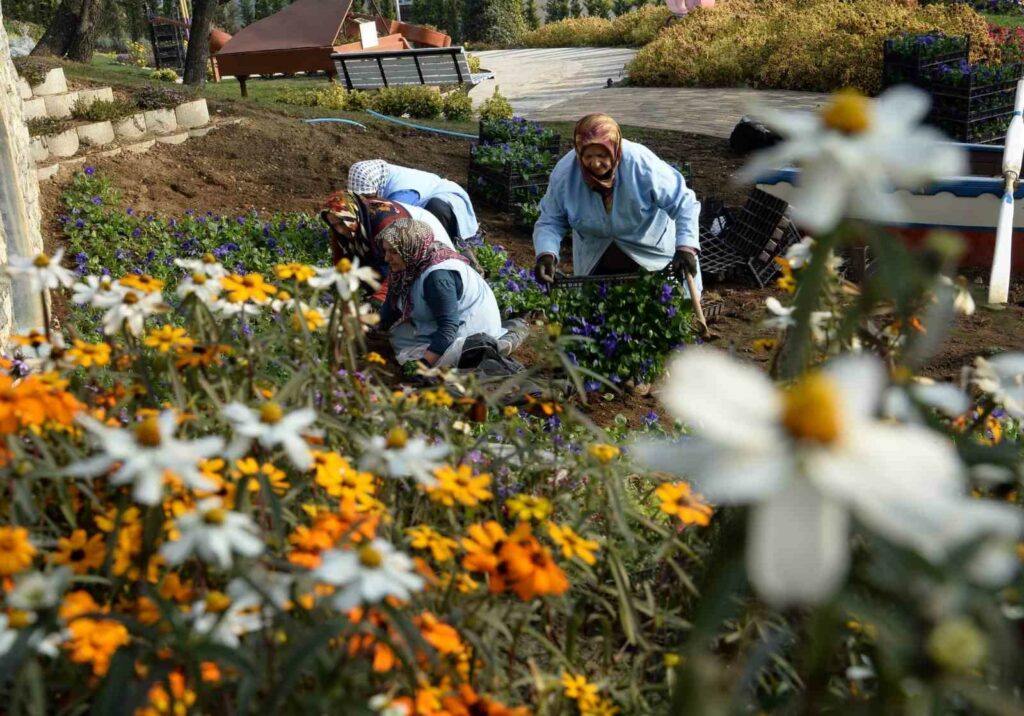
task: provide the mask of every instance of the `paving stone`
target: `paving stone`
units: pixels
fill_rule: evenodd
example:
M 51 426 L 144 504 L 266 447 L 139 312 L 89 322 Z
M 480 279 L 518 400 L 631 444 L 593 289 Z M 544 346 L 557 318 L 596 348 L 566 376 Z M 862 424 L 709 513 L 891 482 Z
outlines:
M 162 136 L 156 138 L 156 142 L 172 145 L 180 144 L 186 142 L 189 138 L 189 132 L 182 132 L 177 134 Z
M 90 157 L 105 158 L 117 156 L 123 153 L 123 147 L 113 147 L 115 148 L 97 152 Z
M 126 145 L 123 148 L 125 152 L 133 154 L 141 154 L 147 152 L 156 144 L 156 140 L 148 140 L 132 144 Z
M 207 126 L 189 130 L 188 134 L 190 138 L 197 138 L 205 136 L 215 128 L 212 124 Z
M 39 181 L 45 181 L 56 175 L 60 169 L 60 163 L 37 168 L 37 176 Z

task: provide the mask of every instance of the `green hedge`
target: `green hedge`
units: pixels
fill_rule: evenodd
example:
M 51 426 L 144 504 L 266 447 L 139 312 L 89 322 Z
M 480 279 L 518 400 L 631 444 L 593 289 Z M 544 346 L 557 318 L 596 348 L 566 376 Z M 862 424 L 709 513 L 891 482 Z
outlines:
M 672 12 L 662 5 L 648 5 L 611 20 L 595 17 L 578 17 L 547 24 L 525 35 L 522 44 L 526 47 L 642 46 L 652 41 L 668 24 L 672 17 Z
M 880 89 L 883 41 L 887 37 L 908 33 L 938 30 L 955 35 L 972 35 L 972 59 L 995 56 L 999 52 L 988 34 L 988 25 L 980 15 L 963 5 L 920 7 L 912 0 L 719 0 L 714 8 L 696 11 L 672 25 L 641 50 L 628 68 L 630 82 L 640 86 L 743 86 L 827 92 L 850 86 L 872 94 Z

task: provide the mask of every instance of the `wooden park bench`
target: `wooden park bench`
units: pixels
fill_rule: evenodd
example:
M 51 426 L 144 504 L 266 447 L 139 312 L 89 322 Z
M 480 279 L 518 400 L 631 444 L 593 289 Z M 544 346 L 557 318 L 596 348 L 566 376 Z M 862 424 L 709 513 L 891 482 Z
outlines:
M 451 47 L 335 53 L 330 56 L 335 64 L 338 81 L 343 82 L 346 89 L 368 90 L 407 85 L 435 85 L 439 86 L 463 84 L 474 85 L 493 76 L 490 72 L 474 74 L 470 71 L 467 56 L 462 46 Z

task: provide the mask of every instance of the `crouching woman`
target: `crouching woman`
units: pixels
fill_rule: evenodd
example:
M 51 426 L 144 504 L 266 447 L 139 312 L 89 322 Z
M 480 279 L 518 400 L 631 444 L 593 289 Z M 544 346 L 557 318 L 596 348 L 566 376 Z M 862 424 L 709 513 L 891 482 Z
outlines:
M 388 294 L 381 312 L 380 329 L 390 331 L 390 339 L 399 363 L 421 361 L 431 367 L 458 366 L 466 337 L 483 333 L 497 341 L 505 335 L 497 302 L 491 288 L 458 252 L 436 241 L 429 226 L 417 220 L 398 219 L 378 234 L 390 272 Z

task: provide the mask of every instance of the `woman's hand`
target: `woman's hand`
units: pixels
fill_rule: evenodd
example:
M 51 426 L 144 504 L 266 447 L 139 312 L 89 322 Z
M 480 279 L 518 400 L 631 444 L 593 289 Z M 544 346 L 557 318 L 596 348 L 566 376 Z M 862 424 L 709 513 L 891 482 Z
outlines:
M 553 284 L 555 277 L 555 256 L 549 253 L 545 253 L 537 257 L 535 268 L 535 277 L 539 284 Z
M 671 268 L 673 272 L 680 281 L 684 281 L 687 275 L 692 276 L 696 276 L 698 269 L 697 257 L 695 251 L 689 247 L 678 247 L 671 262 Z
M 432 352 L 434 351 L 427 350 L 421 360 L 424 364 L 425 363 L 428 368 L 435 366 L 440 359 L 441 356 L 436 353 Z

